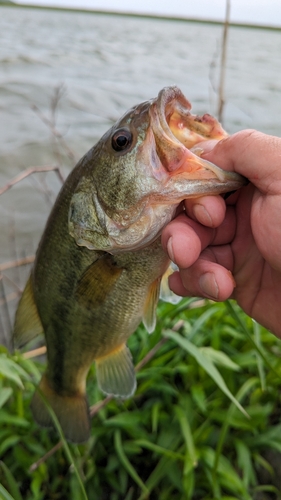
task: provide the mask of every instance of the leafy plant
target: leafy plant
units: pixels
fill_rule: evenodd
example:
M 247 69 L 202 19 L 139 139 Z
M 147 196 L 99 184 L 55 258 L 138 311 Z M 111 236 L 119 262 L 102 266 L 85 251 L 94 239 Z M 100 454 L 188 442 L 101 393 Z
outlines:
M 19 354 L 11 355 L 3 348 L 0 353 L 0 498 L 19 500 L 63 499 L 67 498 L 99 500 L 139 500 L 150 499 L 205 500 L 218 499 L 265 500 L 281 498 L 280 493 L 281 424 L 279 424 L 281 371 L 279 360 L 281 353 L 280 341 L 241 312 L 235 303 L 214 304 L 185 298 L 177 307 L 161 303 L 158 309 L 158 322 L 155 332 L 149 337 L 142 325 L 129 341 L 137 367 L 138 388 L 134 397 L 126 402 L 107 398 L 101 403 L 103 397 L 97 389 L 93 367 L 88 378 L 88 394 L 94 416 L 92 423 L 92 435 L 88 443 L 79 446 L 60 441 L 57 432 L 40 428 L 34 423 L 29 408 L 30 398 L 45 366 Z

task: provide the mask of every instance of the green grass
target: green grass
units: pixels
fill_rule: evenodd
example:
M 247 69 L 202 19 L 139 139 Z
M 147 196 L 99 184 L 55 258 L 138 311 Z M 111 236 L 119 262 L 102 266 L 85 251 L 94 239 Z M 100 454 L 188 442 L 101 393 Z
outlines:
M 138 387 L 135 396 L 126 402 L 111 400 L 98 411 L 92 421 L 92 436 L 87 444 L 78 446 L 66 442 L 61 434 L 63 444 L 45 460 L 37 462 L 61 440 L 58 432 L 39 428 L 33 421 L 29 407 L 34 387 L 45 367 L 18 354 L 10 355 L 2 348 L 0 354 L 0 498 L 19 500 L 62 500 L 66 499 L 113 500 L 215 500 L 259 500 L 280 499 L 281 427 L 280 419 L 281 353 L 280 341 L 241 312 L 235 303 L 207 304 L 194 308 L 193 300 L 185 299 L 177 306 L 159 304 L 157 329 L 150 337 L 141 325 L 128 342 L 136 365 L 161 341 L 153 356 L 137 373 Z M 88 378 L 88 394 L 91 406 L 103 399 L 96 386 L 94 366 Z

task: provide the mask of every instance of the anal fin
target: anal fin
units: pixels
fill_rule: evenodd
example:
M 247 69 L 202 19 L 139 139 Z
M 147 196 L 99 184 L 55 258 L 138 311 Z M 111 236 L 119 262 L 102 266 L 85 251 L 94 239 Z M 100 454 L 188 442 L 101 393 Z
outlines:
M 107 355 L 96 359 L 96 369 L 97 379 L 99 387 L 104 393 L 123 398 L 129 398 L 135 392 L 136 386 L 136 381 L 134 367 L 131 354 L 126 344 L 122 344 L 119 348 Z
M 40 391 L 49 403 L 56 415 L 66 438 L 68 440 L 75 443 L 82 443 L 88 440 L 90 435 L 90 422 L 88 405 L 85 394 L 79 394 L 79 393 L 72 395 L 59 394 L 55 391 L 51 387 L 46 374 L 43 375 L 39 385 L 39 390 L 36 390 L 31 403 L 31 409 L 34 417 L 38 424 L 44 427 L 54 427 L 53 421 L 47 406 L 41 396 Z
M 15 347 L 20 347 L 22 346 L 37 336 L 43 333 L 43 328 L 34 299 L 34 294 L 32 284 L 31 275 L 28 280 L 22 295 L 16 312 L 14 329 L 13 336 Z

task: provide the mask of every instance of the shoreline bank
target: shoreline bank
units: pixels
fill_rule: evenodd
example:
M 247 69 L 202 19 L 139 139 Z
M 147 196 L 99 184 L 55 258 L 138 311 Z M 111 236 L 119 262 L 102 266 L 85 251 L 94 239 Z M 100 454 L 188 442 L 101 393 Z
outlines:
M 128 17 L 150 19 L 156 19 L 170 21 L 195 23 L 213 25 L 223 25 L 224 21 L 208 19 L 193 18 L 174 16 L 169 16 L 156 14 L 152 14 L 128 12 L 89 9 L 60 7 L 28 4 L 19 4 L 11 2 L 0 2 L 0 7 L 23 8 L 23 9 L 28 8 L 43 10 L 47 10 L 78 13 L 85 13 L 99 15 L 112 15 L 122 17 Z M 274 26 L 246 23 L 230 22 L 229 27 L 235 27 L 251 29 L 260 29 L 274 31 L 281 31 L 281 26 Z

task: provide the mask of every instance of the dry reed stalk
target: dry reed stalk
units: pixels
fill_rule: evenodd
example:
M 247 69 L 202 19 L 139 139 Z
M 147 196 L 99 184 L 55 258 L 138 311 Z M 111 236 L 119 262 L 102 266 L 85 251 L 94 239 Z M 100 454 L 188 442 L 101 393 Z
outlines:
M 59 101 L 64 92 L 63 86 L 58 86 L 55 90 L 50 105 L 50 121 L 45 117 L 35 105 L 33 107 L 40 116 L 40 118 L 50 129 L 56 143 L 61 143 L 69 158 L 74 159 L 74 154 L 65 142 L 62 135 L 56 128 L 56 112 Z M 35 173 L 55 172 L 57 175 L 61 184 L 64 184 L 64 177 L 61 170 L 62 164 L 61 158 L 59 158 L 59 162 L 54 165 L 32 166 L 21 172 L 15 177 L 7 182 L 4 186 L 0 188 L 0 195 L 5 193 L 21 181 Z M 16 244 L 16 237 L 14 229 L 15 225 L 14 220 L 11 221 L 14 223 L 9 225 L 10 229 L 9 236 L 11 247 L 11 261 L 0 264 L 0 273 L 8 269 L 17 268 L 20 266 L 32 263 L 35 257 L 33 256 L 29 256 L 19 259 Z M 11 330 L 11 322 L 9 316 L 8 302 L 14 298 L 15 298 L 15 293 L 6 295 L 2 281 L 1 286 L 3 295 L 0 300 L 0 304 L 4 309 L 4 315 L 7 316 L 6 321 L 9 333 Z M 43 190 L 42 188 L 43 193 L 47 197 L 47 201 L 51 201 L 50 192 L 42 179 Z M 1 321 L 0 336 L 0 342 L 3 331 L 4 338 L 8 335 L 9 337 L 11 333 L 5 334 L 4 325 Z M 15 269 L 15 275 L 16 281 L 20 281 L 20 275 Z
M 40 347 L 30 351 L 28 351 L 25 353 L 23 353 L 23 357 L 26 359 L 29 359 L 46 354 L 47 350 L 46 346 L 41 346 L 43 347 Z
M 70 160 L 76 163 L 76 159 L 75 154 L 65 141 L 62 133 L 57 129 L 56 124 L 56 118 L 57 110 L 59 102 L 65 93 L 66 92 L 66 88 L 64 84 L 62 84 L 55 87 L 53 95 L 51 99 L 50 108 L 50 119 L 41 111 L 37 105 L 31 103 L 31 108 L 37 115 L 40 119 L 50 130 L 55 142 L 55 146 L 57 145 L 57 141 L 60 143 L 66 154 Z M 61 155 L 58 148 L 55 147 L 54 153 L 57 158 L 59 164 L 61 164 Z
M 225 18 L 223 35 L 222 44 L 221 63 L 220 74 L 219 93 L 218 114 L 218 120 L 222 123 L 223 116 L 223 112 L 225 101 L 224 91 L 225 83 L 226 61 L 227 45 L 228 31 L 229 27 L 230 13 L 230 0 L 226 0 L 226 11 Z
M 5 262 L 1 264 L 0 265 L 0 272 L 2 272 L 12 268 L 27 265 L 33 263 L 35 259 L 35 255 L 31 255 L 33 256 L 27 256 L 16 260 Z
M 20 292 L 12 292 L 8 294 L 7 295 L 6 293 L 4 298 L 0 298 L 0 306 L 2 306 L 9 302 L 10 302 L 16 299 L 20 296 Z
M 10 189 L 16 184 L 20 182 L 27 177 L 35 173 L 39 173 L 53 171 L 57 174 L 61 182 L 64 183 L 64 178 L 61 172 L 60 167 L 52 165 L 52 166 L 46 165 L 48 166 L 36 167 L 30 167 L 25 170 L 16 176 L 0 189 L 0 195 L 1 195 Z

